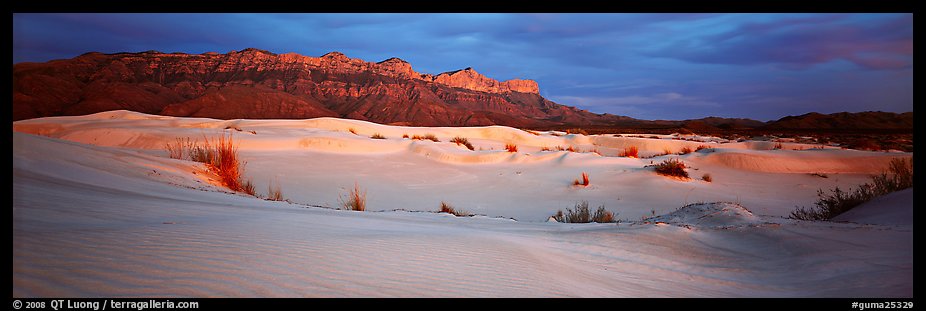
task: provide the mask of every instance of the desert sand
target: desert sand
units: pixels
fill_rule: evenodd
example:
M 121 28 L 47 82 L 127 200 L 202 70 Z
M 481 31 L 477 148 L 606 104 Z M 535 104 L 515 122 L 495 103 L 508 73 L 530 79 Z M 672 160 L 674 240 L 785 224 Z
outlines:
M 512 127 L 406 127 L 335 118 L 299 120 L 224 120 L 154 116 L 122 110 L 77 117 L 51 117 L 13 122 L 13 296 L 418 297 L 913 297 L 912 188 L 883 197 L 827 223 L 785 219 L 795 206 L 812 206 L 818 189 L 856 186 L 884 169 L 893 157 L 912 157 L 912 153 L 860 151 L 783 142 L 780 150 L 764 140 L 735 142 L 694 135 L 657 135 L 658 139 L 540 132 L 538 136 Z M 232 132 L 245 165 L 244 176 L 253 181 L 259 194 L 266 195 L 269 183 L 279 184 L 286 202 L 268 201 L 225 189 L 202 163 L 168 158 L 164 145 L 178 138 L 211 138 Z M 621 222 L 580 224 L 547 222 L 551 215 L 585 200 L 594 208 L 603 204 Z M 688 164 L 689 181 L 660 176 L 646 166 L 674 157 Z M 367 212 L 337 210 L 339 198 L 356 184 L 367 191 Z M 434 213 L 442 201 L 478 216 L 463 217 Z M 673 152 L 701 145 L 711 148 L 687 154 L 654 156 L 667 148 Z M 616 157 L 628 146 L 638 146 L 641 158 Z M 474 152 L 449 141 L 459 135 L 474 144 Z M 440 141 L 402 139 L 402 135 L 436 135 Z M 591 178 L 587 188 L 571 185 L 585 171 Z M 540 150 L 572 146 L 582 152 Z M 518 153 L 504 151 L 504 144 L 517 144 Z M 707 172 L 713 182 L 699 179 Z M 377 132 L 387 139 L 370 139 Z

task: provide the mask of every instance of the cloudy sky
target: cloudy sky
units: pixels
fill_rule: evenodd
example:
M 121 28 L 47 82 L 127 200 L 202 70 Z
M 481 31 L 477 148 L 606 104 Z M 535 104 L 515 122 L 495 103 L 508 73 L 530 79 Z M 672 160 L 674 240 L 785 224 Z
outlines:
M 417 72 L 433 74 L 470 67 L 489 77 L 501 80 L 517 78 L 537 80 L 543 96 L 562 104 L 571 105 L 599 113 L 610 113 L 644 119 L 689 119 L 711 116 L 752 118 L 764 121 L 814 111 L 823 113 L 876 110 L 898 112 L 913 111 L 913 14 L 14 14 L 13 19 L 13 63 L 70 58 L 93 50 L 106 53 L 148 51 L 199 53 L 214 51 L 222 53 L 254 47 L 277 53 L 293 52 L 316 57 L 335 50 L 373 63 L 395 56 L 410 62 Z

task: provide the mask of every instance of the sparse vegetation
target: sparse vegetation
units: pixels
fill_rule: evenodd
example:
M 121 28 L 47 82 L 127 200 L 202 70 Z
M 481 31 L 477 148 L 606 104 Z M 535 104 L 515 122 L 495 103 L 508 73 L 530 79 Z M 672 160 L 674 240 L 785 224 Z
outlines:
M 268 194 L 267 199 L 273 201 L 282 201 L 284 200 L 281 189 L 280 185 L 276 185 L 275 187 L 273 181 L 271 181 L 268 186 Z
M 781 142 L 776 142 L 773 147 L 773 150 L 778 150 L 783 149 L 783 146 Z
M 529 130 L 525 129 L 524 131 L 531 134 L 536 136 L 540 136 L 540 133 L 532 130 Z
M 414 140 L 430 140 L 434 142 L 440 142 L 440 140 L 434 135 L 429 133 L 423 136 L 417 135 L 413 135 L 412 138 Z
M 681 148 L 678 154 L 680 155 L 684 155 L 687 154 L 694 152 L 693 151 L 690 147 L 686 146 L 682 148 Z
M 366 191 L 361 189 L 356 182 L 354 188 L 350 190 L 349 194 L 345 196 L 340 197 L 339 200 L 343 209 L 355 211 L 365 211 L 366 207 Z
M 510 143 L 506 143 L 505 148 L 507 152 L 511 152 L 515 153 L 518 152 L 518 148 L 517 145 Z
M 635 146 L 631 146 L 626 148 L 618 155 L 621 157 L 625 157 L 638 158 L 639 149 Z
M 707 149 L 713 149 L 705 145 L 699 145 L 695 150 L 696 152 L 699 151 Z
M 187 137 L 183 138 L 176 138 L 174 144 L 169 143 L 171 142 L 166 143 L 165 148 L 168 152 L 170 158 L 175 159 L 183 159 L 185 155 L 189 155 L 190 150 L 194 147 L 194 143 Z
M 192 142 L 188 138 L 182 139 L 177 138 L 175 144 L 167 143 L 166 148 L 171 158 L 183 159 L 185 154 L 190 160 L 206 164 L 207 168 L 216 174 L 224 185 L 233 191 L 241 191 L 253 195 L 254 193 L 250 181 L 244 182 L 241 175 L 241 168 L 245 163 L 240 163 L 237 152 L 238 148 L 236 145 L 230 132 L 227 137 L 223 134 L 216 139 L 214 146 L 206 136 L 203 142 Z
M 587 136 L 590 134 L 585 130 L 580 128 L 573 128 L 571 129 L 567 129 L 566 132 L 568 134 L 579 134 Z
M 703 174 L 701 179 L 704 181 L 708 182 L 712 182 L 712 176 L 710 174 L 706 173 L 704 174 Z
M 560 210 L 553 216 L 556 221 L 566 223 L 588 223 L 592 222 L 603 223 L 607 223 L 614 222 L 614 214 L 606 210 L 603 205 L 599 206 L 594 215 L 590 212 L 587 201 L 583 201 L 576 204 L 574 209 L 568 209 L 564 214 L 562 210 Z
M 686 179 L 690 177 L 685 169 L 686 167 L 684 163 L 680 161 L 676 158 L 665 160 L 655 166 L 655 170 L 659 175 L 677 177 Z
M 241 191 L 252 196 L 256 196 L 255 186 L 253 184 L 250 179 L 249 179 L 242 183 L 241 190 Z
M 541 149 L 541 151 L 552 151 L 552 149 L 551 148 L 546 146 L 542 146 Z
M 468 216 L 472 216 L 469 214 L 462 210 L 458 210 L 449 204 L 441 200 L 441 204 L 440 208 L 439 213 L 446 213 L 451 214 L 458 217 Z
M 452 139 L 451 138 L 451 142 L 455 143 L 458 145 L 463 145 L 469 149 L 471 151 L 475 149 L 473 145 L 469 142 L 467 138 L 457 136 Z
M 871 177 L 871 183 L 860 184 L 857 188 L 844 191 L 838 187 L 831 189 L 829 194 L 820 188 L 817 193 L 818 197 L 814 208 L 796 207 L 789 217 L 793 219 L 808 220 L 828 220 L 877 197 L 893 192 L 913 187 L 913 161 L 899 158 L 895 158 L 890 163 L 886 171 Z
M 349 128 L 348 131 L 353 134 L 358 135 L 359 135 L 354 128 Z
M 810 175 L 815 176 L 822 178 L 828 178 L 828 175 L 824 173 L 810 173 Z
M 402 138 L 408 139 L 409 137 L 410 136 L 406 133 L 405 132 L 402 136 Z
M 385 139 L 387 138 L 379 133 L 375 133 L 370 137 L 373 139 Z
M 574 186 L 588 186 L 590 183 L 589 178 L 587 173 L 583 172 L 582 172 L 581 176 L 582 180 L 580 183 L 579 179 L 575 179 L 573 183 Z
M 575 148 L 573 148 L 575 147 L 570 145 L 569 147 L 564 150 L 566 151 L 573 152 L 577 152 Z

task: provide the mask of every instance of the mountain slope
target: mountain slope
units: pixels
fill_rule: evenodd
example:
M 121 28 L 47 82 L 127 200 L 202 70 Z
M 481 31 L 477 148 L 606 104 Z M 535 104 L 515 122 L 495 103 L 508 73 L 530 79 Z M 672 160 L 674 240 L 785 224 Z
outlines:
M 80 115 L 119 109 L 155 114 L 220 118 L 306 118 L 332 116 L 366 120 L 380 123 L 431 126 L 491 125 L 536 126 L 562 124 L 605 124 L 607 117 L 554 103 L 540 96 L 536 81 L 516 79 L 502 82 L 483 76 L 471 68 L 434 75 L 417 73 L 403 60 L 395 58 L 376 63 L 350 58 L 338 52 L 332 52 L 316 58 L 293 54 L 275 54 L 254 48 L 222 54 L 212 53 L 198 54 L 147 52 L 110 54 L 88 53 L 72 59 L 38 63 L 24 63 L 13 65 L 13 120 L 59 115 Z

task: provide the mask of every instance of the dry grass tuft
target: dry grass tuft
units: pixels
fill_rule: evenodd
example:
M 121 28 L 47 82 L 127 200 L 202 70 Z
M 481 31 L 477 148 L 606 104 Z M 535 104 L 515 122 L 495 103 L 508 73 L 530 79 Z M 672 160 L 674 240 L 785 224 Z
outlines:
M 705 145 L 700 145 L 694 150 L 696 151 L 700 151 L 706 149 L 713 149 Z
M 359 135 L 354 128 L 349 128 L 348 131 L 353 134 L 358 135 Z
M 170 158 L 175 159 L 181 159 L 185 158 L 184 155 L 188 156 L 190 152 L 194 145 L 188 137 L 184 138 L 179 138 L 179 137 L 175 139 L 176 144 L 172 144 L 168 142 L 165 146 L 165 148 L 168 152 Z
M 706 173 L 705 174 L 701 176 L 703 177 L 701 179 L 707 182 L 712 182 L 712 176 L 710 174 Z
M 414 140 L 430 140 L 434 142 L 440 142 L 440 141 L 435 135 L 431 134 L 427 134 L 423 136 L 417 135 L 413 135 L 412 138 Z
M 166 147 L 171 158 L 182 159 L 186 155 L 193 161 L 203 163 L 220 178 L 221 183 L 233 191 L 242 191 L 253 195 L 253 191 L 249 191 L 243 186 L 249 186 L 241 181 L 241 168 L 245 163 L 240 162 L 238 155 L 238 148 L 235 144 L 232 133 L 230 131 L 227 136 L 223 134 L 213 141 L 205 137 L 202 143 L 196 142 L 192 142 L 188 139 L 177 139 L 175 144 L 168 143 Z
M 452 139 L 451 138 L 451 142 L 455 143 L 458 145 L 463 145 L 467 147 L 471 151 L 475 149 L 471 143 L 469 142 L 467 138 L 457 136 Z
M 562 210 L 560 210 L 553 216 L 558 222 L 569 223 L 588 223 L 592 222 L 603 223 L 607 223 L 614 222 L 614 214 L 606 210 L 603 205 L 599 206 L 594 215 L 590 212 L 587 201 L 583 201 L 576 204 L 574 209 L 568 209 L 564 214 Z
M 675 158 L 676 159 L 668 159 L 655 166 L 655 170 L 658 174 L 668 176 L 683 178 L 687 179 L 689 176 L 685 169 L 686 167 L 684 163 Z
M 354 188 L 350 191 L 348 195 L 342 196 L 339 200 L 343 209 L 357 211 L 365 211 L 366 205 L 366 191 L 361 189 L 356 182 Z
M 256 196 L 255 188 L 251 180 L 248 180 L 243 183 L 242 182 L 241 191 L 242 192 L 246 193 L 252 196 Z
M 458 217 L 468 216 L 472 215 L 466 212 L 462 210 L 458 210 L 449 204 L 441 200 L 441 204 L 440 208 L 439 213 L 446 213 L 451 214 Z
M 280 185 L 278 185 L 274 186 L 274 184 L 272 180 L 268 186 L 268 194 L 267 199 L 273 201 L 282 201 L 284 200 L 281 189 Z
M 690 147 L 686 146 L 682 148 L 681 148 L 678 154 L 680 155 L 684 155 L 687 154 L 694 152 L 693 151 Z
M 506 143 L 505 148 L 508 152 L 514 152 L 514 153 L 518 152 L 518 148 L 517 145 L 510 143 Z
M 408 134 L 406 133 L 402 135 L 402 139 L 403 138 L 407 139 L 410 138 Z
M 618 155 L 621 157 L 625 157 L 638 158 L 639 149 L 635 146 L 631 146 L 626 148 Z
M 370 137 L 373 139 L 385 139 L 387 138 L 379 133 L 375 133 Z
M 581 176 L 582 176 L 582 180 L 580 183 L 579 179 L 575 179 L 573 183 L 574 186 L 588 186 L 590 183 L 589 178 L 587 173 L 583 172 Z

